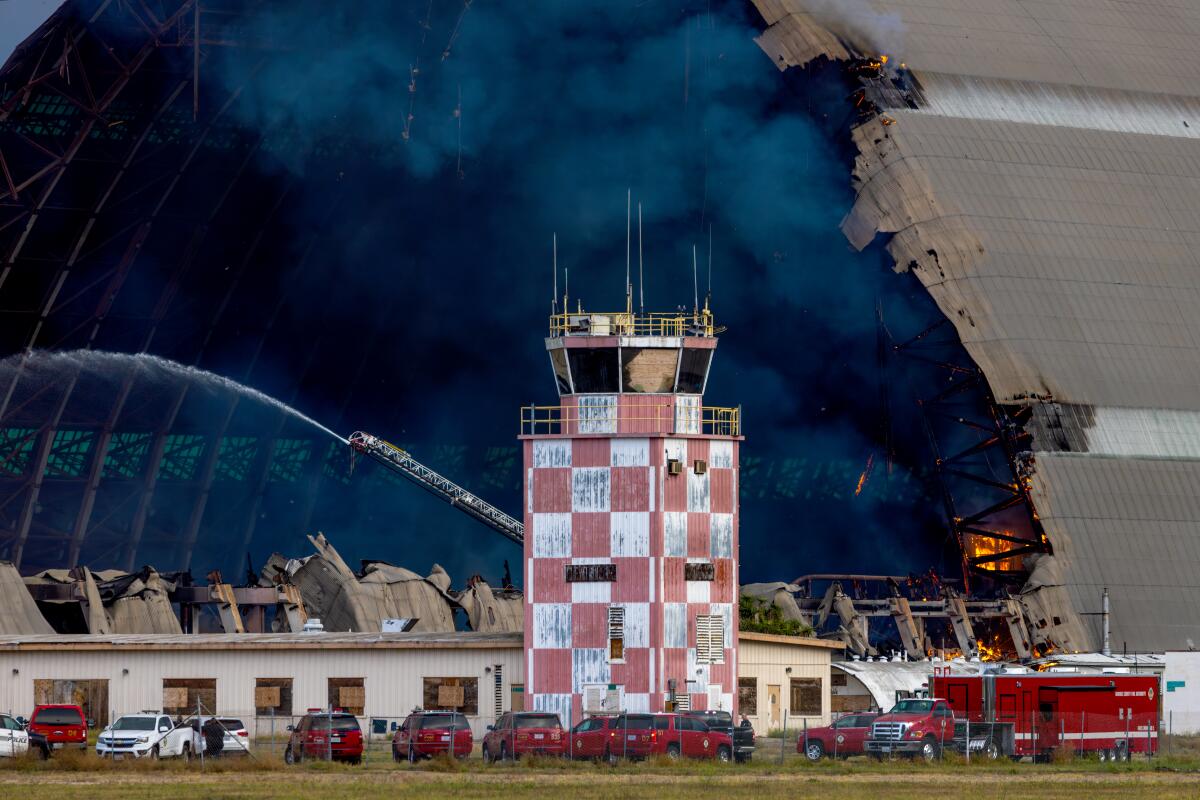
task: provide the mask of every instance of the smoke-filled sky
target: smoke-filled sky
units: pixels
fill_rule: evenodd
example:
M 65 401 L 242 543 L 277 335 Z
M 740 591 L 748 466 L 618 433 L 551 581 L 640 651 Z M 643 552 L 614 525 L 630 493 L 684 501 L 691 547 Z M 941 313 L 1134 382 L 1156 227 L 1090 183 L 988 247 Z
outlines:
M 371 360 L 343 423 L 401 442 L 434 463 L 446 447 L 513 447 L 520 404 L 553 402 L 555 390 L 542 340 L 552 293 L 551 238 L 557 232 L 559 266 L 569 270 L 570 294 L 595 310 L 619 309 L 624 303 L 626 191 L 644 208 L 646 308 L 666 311 L 692 302 L 692 246 L 698 246 L 702 296 L 711 256 L 713 305 L 723 334 L 708 387 L 708 404 L 743 406 L 742 578 L 749 583 L 827 571 L 904 573 L 941 565 L 942 526 L 921 470 L 930 460 L 915 412 L 918 379 L 895 367 L 883 374 L 877 358 L 876 300 L 898 337 L 921 330 L 936 313 L 911 276 L 894 274 L 880 246 L 853 253 L 837 226 L 853 201 L 850 152 L 838 138 L 850 109 L 833 69 L 821 81 L 781 75 L 753 42 L 758 19 L 744 0 L 375 0 L 353 3 L 289 0 L 272 4 L 237 35 L 268 48 L 226 49 L 205 59 L 204 106 L 241 90 L 229 113 L 267 142 L 256 165 L 265 181 L 293 182 L 287 212 L 298 245 L 315 229 L 340 241 L 341 264 L 312 266 L 289 279 L 284 320 L 311 320 L 312 340 L 337 341 L 338 319 L 375 320 L 372 340 L 346 342 L 345 369 L 307 376 L 294 405 L 332 425 L 360 348 L 371 347 Z M 497 578 L 502 559 L 518 560 L 516 547 L 413 487 L 364 486 L 350 507 L 319 512 L 316 520 L 348 559 L 382 558 L 422 571 L 437 560 L 460 582 L 473 571 Z M 260 366 L 254 385 L 285 397 L 307 342 L 300 341 L 292 363 L 280 358 Z M 449 474 L 512 513 L 521 508 L 517 488 L 489 486 L 488 475 Z M 299 531 L 273 531 L 260 522 L 261 549 L 308 553 Z M 888 474 L 879 383 L 888 380 L 897 460 Z M 220 371 L 240 358 L 234 347 L 200 365 Z M 861 497 L 853 489 L 869 459 L 874 466 Z
M 315 141 L 352 131 L 384 164 L 380 177 L 363 195 L 374 225 L 388 228 L 347 277 L 372 296 L 395 295 L 413 323 L 394 335 L 401 362 L 416 362 L 394 401 L 415 424 L 389 434 L 410 442 L 507 442 L 518 403 L 548 400 L 554 391 L 540 341 L 551 294 L 550 236 L 557 231 L 560 265 L 570 270 L 570 292 L 591 307 L 619 307 L 623 301 L 626 189 L 644 206 L 648 306 L 654 309 L 691 304 L 691 247 L 698 243 L 705 284 L 708 234 L 712 229 L 713 301 L 719 321 L 727 325 L 708 389 L 709 403 L 745 406 L 746 457 L 802 458 L 811 472 L 864 465 L 873 452 L 881 464 L 875 297 L 902 297 L 913 285 L 888 270 L 880 252 L 851 253 L 837 226 L 851 201 L 847 157 L 818 125 L 825 115 L 846 113 L 839 87 L 793 92 L 753 41 L 751 9 L 741 2 L 473 2 L 332 4 L 294 1 L 262 23 L 260 36 L 290 45 L 292 57 L 275 58 L 257 70 L 256 54 L 246 51 L 223 73 L 230 87 L 250 78 L 240 112 L 252 126 L 298 130 Z M 748 580 L 786 578 L 819 570 L 886 571 L 927 568 L 938 549 L 929 540 L 932 510 L 888 503 L 886 467 L 878 468 L 862 497 L 852 496 L 857 470 L 848 474 L 842 496 L 747 499 L 742 524 L 743 576 Z M 923 322 L 904 300 L 887 303 L 893 327 L 913 329 Z M 504 543 L 480 529 L 480 552 L 504 552 Z M 318 166 L 295 160 L 286 166 L 299 175 Z M 897 401 L 912 405 L 912 392 L 901 386 Z M 516 510 L 517 498 L 497 497 L 493 501 Z M 907 480 L 905 464 L 897 464 L 892 480 Z M 428 557 L 456 560 L 439 550 Z

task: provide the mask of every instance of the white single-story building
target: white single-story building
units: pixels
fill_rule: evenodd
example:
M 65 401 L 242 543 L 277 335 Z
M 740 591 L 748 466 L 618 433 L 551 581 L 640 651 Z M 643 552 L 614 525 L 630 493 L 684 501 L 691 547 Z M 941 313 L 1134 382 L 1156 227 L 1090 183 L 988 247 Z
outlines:
M 365 728 L 381 736 L 414 708 L 456 708 L 466 714 L 477 737 L 505 711 L 524 709 L 524 652 L 522 634 L 446 633 L 321 633 L 222 634 L 24 635 L 0 636 L 0 710 L 26 717 L 38 703 L 70 703 L 84 705 L 87 716 L 103 726 L 124 713 L 153 709 L 182 717 L 200 712 L 240 718 L 259 735 L 277 734 L 310 709 L 345 708 L 361 718 Z M 739 704 L 761 735 L 787 724 L 789 729 L 825 724 L 830 720 L 830 660 L 843 644 L 819 639 L 741 632 L 739 639 Z

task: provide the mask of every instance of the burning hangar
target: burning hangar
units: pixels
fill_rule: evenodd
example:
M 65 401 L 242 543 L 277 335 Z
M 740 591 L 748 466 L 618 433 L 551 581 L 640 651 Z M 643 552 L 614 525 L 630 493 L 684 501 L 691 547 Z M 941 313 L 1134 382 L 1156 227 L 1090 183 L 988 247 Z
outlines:
M 1012 643 L 1011 655 L 1103 648 L 1107 620 L 1113 649 L 1150 650 L 1189 646 L 1200 629 L 1194 620 L 1200 451 L 1194 265 L 1197 249 L 1196 56 L 1189 44 L 1200 15 L 1164 4 L 1138 16 L 1092 3 L 1032 12 L 1019 3 L 922 4 L 893 0 L 843 5 L 803 0 L 753 0 L 765 24 L 758 44 L 785 75 L 834 71 L 850 91 L 857 199 L 842 228 L 859 249 L 883 233 L 898 270 L 918 277 L 943 315 L 925 331 L 891 332 L 880 313 L 881 349 L 931 363 L 939 373 L 922 408 L 970 432 L 965 446 L 942 446 L 934 459 L 945 489 L 941 498 L 962 558 L 962 577 L 826 575 L 750 589 L 797 620 L 832 628 L 860 655 L 873 653 L 871 619 L 894 621 L 897 643 L 914 655 L 936 649 L 925 623 L 946 622 L 953 647 L 978 652 L 977 626 Z M 376 322 L 394 309 L 338 296 L 318 324 L 289 314 L 289 300 L 312 287 L 317 263 L 339 271 L 353 262 L 355 238 L 382 237 L 354 195 L 370 181 L 371 163 L 336 157 L 354 142 L 298 140 L 285 124 L 262 133 L 238 124 L 243 87 L 200 83 L 236 52 L 271 53 L 276 43 L 249 40 L 242 2 L 70 0 L 18 49 L 0 73 L 0 353 L 91 350 L 164 355 L 186 365 L 233 362 L 238 380 L 271 381 L 264 364 L 286 366 L 277 394 L 294 399 L 334 365 L 352 375 L 326 403 L 335 429 L 347 428 L 366 394 L 390 388 L 370 363 L 381 348 Z M 312 432 L 281 411 L 228 400 L 215 421 L 194 424 L 195 391 L 154 382 L 152 373 L 119 362 L 103 377 L 69 362 L 66 381 L 39 381 L 37 366 L 16 356 L 0 376 L 0 558 L 14 562 L 43 606 L 66 600 L 89 603 L 86 630 L 144 632 L 187 622 L 155 615 L 165 602 L 219 605 L 225 630 L 238 629 L 231 609 L 276 607 L 281 621 L 300 607 L 286 589 L 313 577 L 308 593 L 339 629 L 360 629 L 416 606 L 426 626 L 462 608 L 476 631 L 517 631 L 525 625 L 518 596 L 476 581 L 454 593 L 444 572 L 423 576 L 376 562 L 355 573 L 321 537 L 312 561 L 273 560 L 247 587 L 217 577 L 197 586 L 134 566 L 188 567 L 209 556 L 243 558 L 263 518 L 299 531 L 319 530 L 324 512 L 352 505 L 349 448 Z M 328 199 L 328 211 L 295 241 L 296 178 L 261 165 L 300 152 L 322 164 L 304 174 L 308 193 Z M 520 460 L 500 455 L 482 466 L 508 476 L 490 488 L 506 492 L 522 481 Z M 989 403 L 967 417 L 954 402 L 982 391 Z M 118 565 L 121 574 L 90 575 L 87 564 Z M 13 570 L 0 572 L 0 586 L 20 583 Z M 399 410 L 382 427 L 402 428 Z M 1105 589 L 1113 610 L 1100 617 Z
M 1200 9 L 1154 0 L 1125 8 L 1102 2 L 1031 5 L 1014 0 L 940 3 L 881 0 L 845 4 L 803 0 L 754 0 L 766 26 L 758 43 L 781 70 L 810 70 L 834 64 L 855 74 L 860 115 L 851 133 L 859 153 L 852 175 L 858 198 L 842 225 L 848 240 L 859 249 L 882 233 L 898 270 L 918 276 L 977 366 L 996 405 L 996 440 L 1013 464 L 1011 483 L 994 503 L 947 504 L 969 575 L 1007 570 L 1033 614 L 1034 634 L 1071 651 L 1105 647 L 1100 618 L 1102 593 L 1111 596 L 1111 647 L 1145 651 L 1192 646 L 1200 633 L 1194 610 L 1200 602 L 1195 573 L 1200 561 L 1200 368 L 1197 254 L 1200 241 L 1200 101 L 1195 81 Z M 1006 502 L 1029 511 L 1019 525 L 997 520 Z M 944 474 L 959 469 L 948 452 L 938 460 Z M 953 382 L 974 379 L 966 371 L 951 374 Z

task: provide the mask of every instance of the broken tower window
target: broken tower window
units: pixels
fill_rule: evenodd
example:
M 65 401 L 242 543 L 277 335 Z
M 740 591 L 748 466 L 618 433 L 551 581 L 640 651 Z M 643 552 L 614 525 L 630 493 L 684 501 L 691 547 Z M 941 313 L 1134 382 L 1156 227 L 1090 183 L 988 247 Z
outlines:
M 625 610 L 623 606 L 615 605 L 609 606 L 608 613 L 609 647 L 609 661 L 624 661 L 625 629 L 624 625 L 625 619 Z

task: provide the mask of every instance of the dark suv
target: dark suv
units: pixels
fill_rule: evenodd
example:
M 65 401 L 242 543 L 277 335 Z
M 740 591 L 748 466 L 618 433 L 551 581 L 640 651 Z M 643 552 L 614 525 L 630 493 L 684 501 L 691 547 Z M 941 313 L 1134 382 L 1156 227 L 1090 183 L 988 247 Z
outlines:
M 357 718 L 351 714 L 341 711 L 326 712 L 314 710 L 306 714 L 296 726 L 289 726 L 291 734 L 284 756 L 287 764 L 295 764 L 305 759 L 340 760 L 356 764 L 361 762 L 363 751 L 363 737 Z
M 755 736 L 752 726 L 734 726 L 732 716 L 729 712 L 713 710 L 714 711 L 695 711 L 681 712 L 686 716 L 705 722 L 711 730 L 723 733 L 731 737 L 734 747 L 734 757 L 737 762 L 743 762 L 751 760 L 755 747 Z
M 435 755 L 448 753 L 455 757 L 464 758 L 470 755 L 473 749 L 473 735 L 465 715 L 459 712 L 437 711 L 413 711 L 396 730 L 392 742 L 393 759 L 398 762 L 403 760 L 414 761 L 420 758 L 430 758 Z

